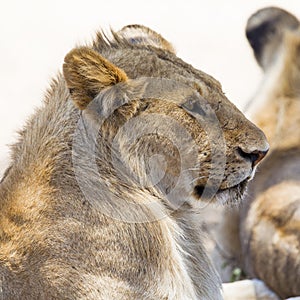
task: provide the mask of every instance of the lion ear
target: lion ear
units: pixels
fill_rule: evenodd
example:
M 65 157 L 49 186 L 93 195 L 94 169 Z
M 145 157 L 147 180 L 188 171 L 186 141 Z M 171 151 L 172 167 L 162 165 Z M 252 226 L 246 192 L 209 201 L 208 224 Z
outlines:
M 149 28 L 142 25 L 127 25 L 117 32 L 118 35 L 124 38 L 129 42 L 133 44 L 145 45 L 149 45 L 166 50 L 167 50 L 175 54 L 175 52 L 174 48 L 171 43 L 164 39 L 161 35 Z
M 103 88 L 114 85 L 127 80 L 127 76 L 124 71 L 118 68 L 100 55 L 99 53 L 86 47 L 82 47 L 80 48 L 75 48 L 66 55 L 63 66 L 63 73 L 72 98 L 77 107 L 83 110 Z

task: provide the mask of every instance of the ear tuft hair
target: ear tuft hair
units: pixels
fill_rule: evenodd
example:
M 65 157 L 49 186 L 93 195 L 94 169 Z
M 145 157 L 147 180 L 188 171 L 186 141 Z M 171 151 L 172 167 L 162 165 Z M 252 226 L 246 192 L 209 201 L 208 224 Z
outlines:
M 63 66 L 63 73 L 72 98 L 77 107 L 83 110 L 103 88 L 114 85 L 120 82 L 125 82 L 128 78 L 124 71 L 120 69 L 101 56 L 98 52 L 86 47 L 79 48 L 75 48 L 66 55 Z

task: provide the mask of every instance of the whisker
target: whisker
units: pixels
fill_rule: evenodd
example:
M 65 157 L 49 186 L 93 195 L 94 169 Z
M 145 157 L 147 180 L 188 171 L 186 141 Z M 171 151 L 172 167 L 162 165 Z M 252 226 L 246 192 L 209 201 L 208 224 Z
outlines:
M 196 168 L 191 168 L 183 170 L 181 171 L 183 172 L 194 171 L 201 170 L 199 168 L 195 167 Z
M 195 178 L 189 183 L 191 184 L 198 180 L 203 178 L 207 178 L 207 176 L 202 176 Z
M 186 169 L 182 170 L 182 172 L 190 171 L 199 170 L 200 172 L 200 163 L 199 162 L 195 164 L 194 167 L 193 167 Z

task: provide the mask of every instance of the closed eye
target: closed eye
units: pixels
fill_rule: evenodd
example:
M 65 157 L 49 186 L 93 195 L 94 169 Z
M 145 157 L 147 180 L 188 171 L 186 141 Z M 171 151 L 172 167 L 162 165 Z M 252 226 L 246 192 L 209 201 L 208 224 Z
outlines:
M 207 115 L 205 111 L 201 106 L 201 105 L 197 99 L 190 99 L 188 100 L 179 106 L 181 107 L 186 111 L 195 117 L 196 117 L 196 115 L 206 116 Z

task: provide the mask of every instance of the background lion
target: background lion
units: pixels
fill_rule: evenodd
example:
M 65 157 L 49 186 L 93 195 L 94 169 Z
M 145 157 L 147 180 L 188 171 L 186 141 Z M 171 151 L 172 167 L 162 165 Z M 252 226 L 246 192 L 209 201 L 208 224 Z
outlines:
M 298 19 L 286 11 L 275 7 L 268 7 L 258 11 L 249 18 L 246 31 L 247 37 L 253 49 L 257 61 L 264 71 L 264 79 L 255 97 L 250 103 L 249 113 L 256 124 L 264 130 L 270 143 L 270 152 L 262 164 L 259 172 L 249 186 L 249 194 L 238 213 L 226 212 L 223 227 L 227 233 L 222 243 L 226 252 L 231 254 L 242 265 L 247 276 L 260 278 L 274 291 L 282 298 L 300 295 L 300 31 Z M 226 230 L 231 227 L 231 231 Z M 234 238 L 239 236 L 239 240 Z

